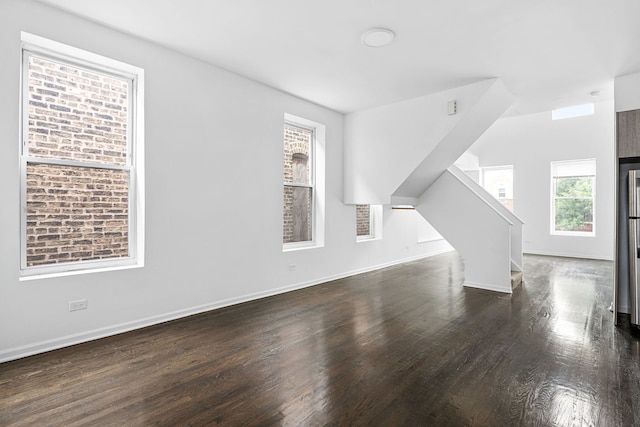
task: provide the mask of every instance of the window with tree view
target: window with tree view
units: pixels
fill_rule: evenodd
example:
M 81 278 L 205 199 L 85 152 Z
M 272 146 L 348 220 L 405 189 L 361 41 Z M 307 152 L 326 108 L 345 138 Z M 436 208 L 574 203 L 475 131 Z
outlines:
M 552 172 L 552 234 L 564 234 L 591 235 L 595 234 L 595 159 L 552 162 L 551 166 Z

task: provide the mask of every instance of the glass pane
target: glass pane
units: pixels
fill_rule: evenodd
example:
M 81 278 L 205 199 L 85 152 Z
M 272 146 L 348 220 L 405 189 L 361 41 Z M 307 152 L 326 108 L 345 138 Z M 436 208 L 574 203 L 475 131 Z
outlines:
M 371 226 L 370 215 L 370 205 L 356 205 L 356 218 L 357 232 L 357 236 L 367 236 L 371 235 L 370 224 Z
M 27 266 L 53 264 L 77 261 L 124 257 L 129 256 L 128 249 L 128 203 L 129 171 L 124 171 L 64 166 L 27 164 L 27 219 L 26 242 Z
M 555 178 L 556 192 L 556 197 L 583 197 L 592 198 L 592 177 L 566 177 L 564 178 Z
M 482 183 L 484 188 L 496 198 L 506 207 L 513 212 L 514 199 L 513 198 L 513 166 L 505 166 L 503 167 L 490 167 L 482 169 Z
M 283 243 L 312 241 L 312 189 L 307 187 L 296 187 L 284 186 L 284 193 L 283 230 Z
M 284 183 L 294 183 L 307 185 L 311 185 L 312 181 L 311 172 L 311 146 L 313 135 L 313 131 L 286 124 L 285 123 L 284 128 Z
M 593 232 L 593 203 L 592 199 L 555 199 L 555 231 L 568 231 Z
M 28 90 L 28 150 L 30 156 L 123 165 L 127 162 L 128 91 L 130 82 L 117 78 L 38 57 L 30 56 L 28 66 L 29 81 Z

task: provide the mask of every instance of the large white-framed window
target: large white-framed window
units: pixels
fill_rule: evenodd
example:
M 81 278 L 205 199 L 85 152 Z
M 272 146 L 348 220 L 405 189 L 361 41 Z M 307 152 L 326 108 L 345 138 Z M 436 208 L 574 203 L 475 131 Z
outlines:
M 558 235 L 594 236 L 596 227 L 595 214 L 595 201 L 596 159 L 581 159 L 580 160 L 558 161 L 551 162 L 551 234 Z
M 27 33 L 22 33 L 21 114 L 20 150 L 21 196 L 21 275 L 22 279 L 142 266 L 144 262 L 144 209 L 143 94 L 144 74 L 142 69 L 89 52 Z
M 360 204 L 355 205 L 356 217 L 356 241 L 360 242 L 363 241 L 382 239 L 382 205 L 377 205 Z
M 289 114 L 285 114 L 283 130 L 283 250 L 291 250 L 324 246 L 324 172 L 325 126 L 315 122 Z

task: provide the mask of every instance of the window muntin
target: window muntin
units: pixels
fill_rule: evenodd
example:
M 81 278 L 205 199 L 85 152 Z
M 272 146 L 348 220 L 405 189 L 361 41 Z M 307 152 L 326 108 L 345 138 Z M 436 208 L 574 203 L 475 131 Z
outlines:
M 283 174 L 284 186 L 283 217 L 283 244 L 306 242 L 312 242 L 314 238 L 313 233 L 315 202 L 314 146 L 315 142 L 315 130 L 294 123 L 284 122 L 284 170 Z
M 503 185 L 501 185 L 498 189 L 498 198 L 499 200 L 503 200 L 506 199 L 506 187 Z
M 585 160 L 551 162 L 552 176 L 552 208 L 551 217 L 552 223 L 551 234 L 570 235 L 595 235 L 595 175 L 596 167 L 594 158 Z
M 133 154 L 141 151 L 141 100 L 138 99 L 143 70 L 51 41 L 23 33 L 21 175 L 22 224 L 21 229 L 21 276 L 30 276 L 136 265 L 142 265 L 141 230 L 138 221 L 142 213 L 139 170 L 143 161 Z

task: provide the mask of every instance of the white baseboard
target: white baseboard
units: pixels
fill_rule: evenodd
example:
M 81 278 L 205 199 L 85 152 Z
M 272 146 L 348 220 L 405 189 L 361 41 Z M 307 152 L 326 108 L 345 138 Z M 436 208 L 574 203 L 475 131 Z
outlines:
M 391 262 L 354 270 L 309 281 L 281 287 L 264 291 L 197 306 L 110 326 L 21 346 L 7 349 L 0 352 L 0 363 L 18 359 L 111 336 L 178 319 L 237 304 L 309 287 L 339 279 L 348 277 L 392 266 L 430 257 L 452 251 L 448 248 L 429 252 L 418 256 L 405 258 Z
M 474 288 L 492 291 L 511 294 L 512 292 L 511 285 L 510 282 L 507 288 L 506 288 L 493 284 L 489 284 L 466 281 L 466 279 L 463 284 L 464 286 Z
M 563 257 L 585 259 L 602 260 L 609 261 L 613 261 L 613 258 L 611 256 L 597 255 L 590 255 L 588 256 L 583 254 L 567 253 L 558 252 L 540 251 L 534 251 L 528 250 L 523 252 L 525 254 L 537 255 L 548 256 Z

